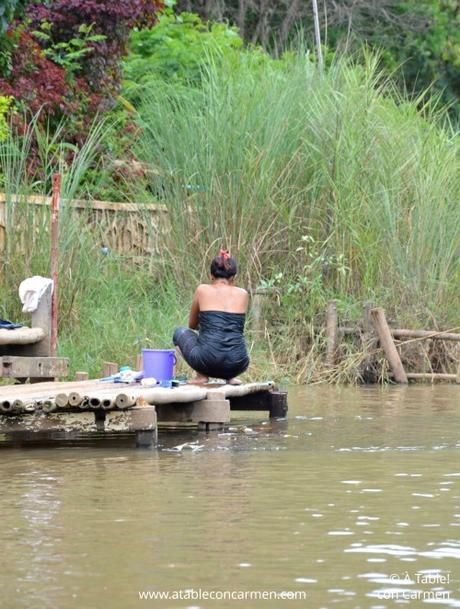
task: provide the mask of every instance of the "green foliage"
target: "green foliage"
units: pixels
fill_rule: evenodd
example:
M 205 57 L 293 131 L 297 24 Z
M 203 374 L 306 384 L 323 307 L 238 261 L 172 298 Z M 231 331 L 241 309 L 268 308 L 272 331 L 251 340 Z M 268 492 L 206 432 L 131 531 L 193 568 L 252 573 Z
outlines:
M 94 52 L 94 48 L 91 44 L 105 40 L 107 36 L 100 34 L 92 34 L 93 25 L 81 24 L 77 27 L 79 36 L 75 36 L 67 40 L 58 43 L 53 42 L 52 31 L 53 25 L 46 21 L 42 21 L 40 25 L 40 29 L 32 32 L 32 35 L 40 41 L 45 47 L 43 52 L 45 56 L 64 69 L 68 80 L 73 81 L 76 72 L 82 69 L 82 60 L 89 54 Z
M 401 96 L 376 68 L 380 58 L 367 54 L 364 65 L 341 58 L 321 75 L 302 49 L 277 61 L 244 51 L 208 65 L 192 88 L 156 78 L 139 92 L 138 129 L 130 139 L 132 152 L 152 169 L 143 179 L 126 177 L 132 198 L 157 196 L 168 207 L 169 229 L 159 232 L 161 258 L 132 261 L 114 253 L 101 257 L 100 238 L 84 217 L 76 219 L 66 201 L 73 197 L 88 198 L 95 191 L 83 182 L 91 169 L 91 180 L 104 179 L 100 150 L 108 147 L 118 156 L 117 128 L 93 127 L 89 139 L 69 162 L 60 132 L 38 133 L 40 167 L 33 180 L 25 169 L 36 123 L 23 138 L 10 133 L 0 147 L 0 160 L 5 176 L 5 192 L 21 194 L 20 204 L 7 203 L 7 247 L 0 273 L 0 289 L 10 317 L 21 316 L 15 290 L 24 275 L 46 273 L 49 266 L 49 239 L 45 230 L 36 230 L 23 198 L 34 189 L 48 194 L 51 173 L 60 167 L 64 174 L 61 242 L 62 262 L 60 352 L 73 358 L 71 366 L 98 372 L 102 358 L 130 364 L 141 346 L 169 347 L 172 328 L 186 319 L 187 306 L 197 282 L 207 278 L 209 259 L 221 246 L 228 247 L 240 262 L 239 283 L 252 290 L 261 284 L 276 293 L 272 316 L 263 337 L 247 332 L 254 359 L 250 375 L 261 365 L 273 375 L 291 373 L 302 380 L 318 373 L 323 341 L 313 329 L 323 324 L 325 301 L 336 297 L 342 318 L 355 317 L 358 303 L 371 299 L 408 327 L 419 327 L 432 318 L 441 326 L 453 327 L 458 323 L 460 295 L 460 150 L 459 137 L 433 104 Z
M 11 104 L 13 100 L 10 96 L 4 96 L 0 95 L 0 142 L 3 142 L 8 136 L 8 127 L 7 114 L 9 110 Z
M 0 36 L 5 32 L 9 24 L 18 13 L 22 11 L 28 0 L 2 0 L 0 7 Z
M 371 44 L 382 49 L 382 58 L 389 70 L 393 71 L 401 86 L 406 87 L 408 91 L 418 93 L 429 88 L 440 93 L 443 101 L 460 111 L 460 3 L 456 0 L 407 0 L 399 4 L 400 12 L 408 21 L 416 16 L 418 25 L 413 28 L 394 28 L 390 26 L 379 28 L 367 39 Z
M 456 104 L 457 114 L 460 115 L 458 101 L 460 97 L 460 4 L 458 0 L 342 0 L 323 0 L 318 3 L 322 40 L 331 51 L 358 51 L 365 45 L 381 51 L 382 63 L 388 73 L 400 66 L 397 75 L 401 89 L 418 93 L 432 86 L 440 95 L 444 102 Z M 295 42 L 299 31 L 303 32 L 311 50 L 315 48 L 313 28 L 312 0 L 280 0 L 276 2 L 258 2 L 242 0 L 222 0 L 218 2 L 204 2 L 200 0 L 178 0 L 176 9 L 197 12 L 203 20 L 213 19 L 239 25 L 244 42 L 261 44 L 267 51 L 276 52 Z
M 129 42 L 129 54 L 124 63 L 125 87 L 134 83 L 144 85 L 154 79 L 159 78 L 172 82 L 176 81 L 199 82 L 204 62 L 212 62 L 233 53 L 242 47 L 243 43 L 236 29 L 224 23 L 203 23 L 197 15 L 185 12 L 177 15 L 167 9 L 160 17 L 157 24 L 152 29 L 131 31 Z

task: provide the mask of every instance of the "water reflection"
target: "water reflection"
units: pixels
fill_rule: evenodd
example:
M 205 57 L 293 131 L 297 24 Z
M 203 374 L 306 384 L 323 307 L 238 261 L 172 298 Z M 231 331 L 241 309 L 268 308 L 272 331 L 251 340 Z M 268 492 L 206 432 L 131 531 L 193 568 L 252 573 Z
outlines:
M 136 451 L 124 446 L 21 450 L 4 448 L 0 453 L 0 541 L 1 545 L 0 584 L 8 609 L 38 607 L 131 609 L 139 606 L 139 590 L 305 590 L 309 601 L 273 602 L 267 606 L 386 608 L 398 603 L 419 606 L 432 603 L 460 607 L 459 577 L 460 540 L 459 387 L 419 387 L 399 388 L 301 388 L 290 390 L 290 421 L 272 424 L 257 417 L 235 419 L 230 429 L 221 434 L 176 433 L 163 436 L 160 451 Z M 151 601 L 146 605 L 173 608 L 198 607 L 266 608 L 268 601 Z M 423 597 L 429 592 L 445 595 Z

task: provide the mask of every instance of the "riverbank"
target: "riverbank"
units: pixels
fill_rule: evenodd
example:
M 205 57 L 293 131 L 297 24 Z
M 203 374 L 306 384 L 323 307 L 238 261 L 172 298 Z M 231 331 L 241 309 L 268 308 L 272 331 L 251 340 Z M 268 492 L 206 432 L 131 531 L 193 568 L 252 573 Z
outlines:
M 209 261 L 221 245 L 231 250 L 240 263 L 239 283 L 253 294 L 262 287 L 275 294 L 267 309 L 265 325 L 256 331 L 250 319 L 247 335 L 253 361 L 247 380 L 288 377 L 299 382 L 357 382 L 366 353 L 351 336 L 342 342 L 336 371 L 324 367 L 324 314 L 328 300 L 335 299 L 342 324 L 358 323 L 364 301 L 384 307 L 389 317 L 408 329 L 449 329 L 457 326 L 460 318 L 460 147 L 458 134 L 434 102 L 404 99 L 377 71 L 378 58 L 370 57 L 364 67 L 344 57 L 322 74 L 301 54 L 281 63 L 243 60 L 236 65 L 209 68 L 197 85 L 174 87 L 162 82 L 138 92 L 136 114 L 139 130 L 131 146 L 138 160 L 153 169 L 123 185 L 131 200 L 165 205 L 168 226 L 149 228 L 160 232 L 159 255 L 133 258 L 105 247 L 104 232 L 72 218 L 63 207 L 60 237 L 60 353 L 70 357 L 73 368 L 99 374 L 103 360 L 130 364 L 143 347 L 170 347 L 173 329 L 186 321 L 194 286 L 207 279 Z M 103 142 L 114 135 L 117 126 L 96 125 L 84 146 L 65 164 L 65 144 L 28 134 L 10 137 L 0 145 L 3 187 L 5 194 L 48 193 L 51 175 L 59 166 L 63 168 L 62 200 L 91 199 L 91 185 L 104 178 L 99 169 L 108 159 L 99 157 Z M 0 281 L 4 318 L 22 319 L 16 289 L 25 276 L 49 273 L 49 236 L 43 228 L 34 225 L 26 210 L 16 206 L 10 223 Z M 429 366 L 436 371 L 455 372 L 449 346 L 429 354 Z M 31 176 L 25 162 L 32 141 L 40 147 L 43 165 Z

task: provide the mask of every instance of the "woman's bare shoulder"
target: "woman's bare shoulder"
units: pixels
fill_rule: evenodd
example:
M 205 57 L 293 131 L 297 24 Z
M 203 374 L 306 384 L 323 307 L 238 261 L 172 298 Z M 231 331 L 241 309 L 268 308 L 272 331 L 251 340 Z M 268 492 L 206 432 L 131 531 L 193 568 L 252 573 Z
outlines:
M 204 283 L 198 285 L 195 291 L 197 293 L 202 293 L 206 291 L 212 287 L 208 284 L 204 284 Z

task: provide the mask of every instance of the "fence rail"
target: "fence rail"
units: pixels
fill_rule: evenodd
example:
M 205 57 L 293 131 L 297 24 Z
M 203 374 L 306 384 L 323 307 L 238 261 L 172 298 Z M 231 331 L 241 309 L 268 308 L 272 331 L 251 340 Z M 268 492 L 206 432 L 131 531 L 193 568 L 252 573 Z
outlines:
M 120 254 L 134 256 L 146 256 L 160 253 L 161 245 L 159 241 L 160 235 L 168 229 L 166 220 L 168 211 L 166 205 L 156 204 L 112 202 L 107 201 L 74 199 L 70 200 L 61 199 L 61 205 L 63 209 L 68 208 L 71 213 L 85 220 L 101 244 Z M 50 213 L 51 197 L 36 195 L 25 196 L 0 193 L 0 253 L 5 250 L 8 237 L 8 227 L 13 225 L 15 219 L 23 208 L 27 205 L 27 211 L 32 214 L 31 220 L 35 232 L 39 230 L 48 231 L 49 227 L 48 217 Z

